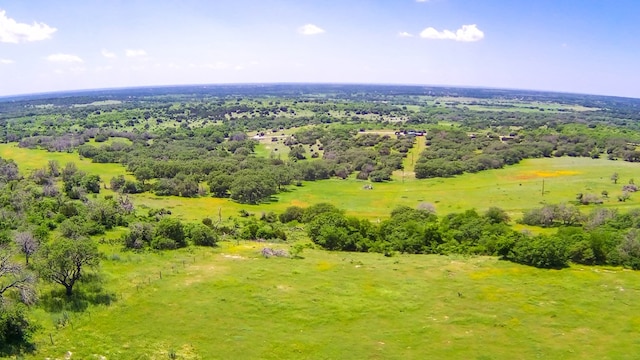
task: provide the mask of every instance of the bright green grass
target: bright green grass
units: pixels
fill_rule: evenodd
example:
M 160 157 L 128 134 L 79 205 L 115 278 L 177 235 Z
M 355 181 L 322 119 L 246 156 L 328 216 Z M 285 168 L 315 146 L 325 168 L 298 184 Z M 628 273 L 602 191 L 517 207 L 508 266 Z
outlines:
M 190 199 L 175 197 L 159 197 L 148 193 L 133 196 L 134 203 L 139 206 L 156 208 L 165 207 L 184 220 L 200 220 L 205 217 L 216 217 L 220 208 L 224 217 L 235 215 L 241 208 L 256 213 L 273 211 L 281 212 L 289 206 L 307 206 L 320 202 L 329 202 L 345 210 L 350 214 L 374 220 L 387 217 L 391 210 L 400 205 L 415 207 L 421 202 L 434 203 L 439 214 L 463 211 L 472 208 L 482 211 L 492 206 L 498 206 L 509 212 L 513 218 L 518 218 L 523 210 L 534 208 L 546 203 L 574 202 L 577 193 L 591 193 L 599 195 L 604 189 L 610 193 L 603 206 L 624 209 L 636 207 L 640 204 L 640 196 L 632 195 L 631 200 L 623 203 L 617 201 L 617 195 L 621 193 L 621 187 L 631 179 L 640 180 L 640 164 L 601 159 L 577 158 L 564 157 L 526 160 L 517 165 L 495 170 L 444 179 L 414 180 L 411 171 L 411 156 L 405 160 L 404 182 L 401 171 L 394 174 L 395 181 L 373 184 L 374 190 L 364 190 L 363 186 L 368 183 L 351 178 L 346 180 L 334 179 L 315 182 L 305 182 L 302 187 L 291 186 L 288 192 L 278 194 L 273 202 L 259 205 L 238 204 L 227 199 L 219 199 L 208 197 Z M 27 173 L 46 164 L 48 159 L 58 160 L 62 164 L 74 160 L 82 170 L 100 175 L 105 182 L 117 174 L 125 174 L 125 168 L 116 164 L 94 164 L 87 160 L 80 160 L 77 154 L 65 153 L 52 153 L 40 150 L 21 149 L 13 145 L 1 144 L 0 157 L 14 159 L 19 165 L 21 170 Z M 609 177 L 616 171 L 619 175 L 619 184 L 613 184 Z M 414 151 L 418 153 L 423 144 L 419 139 Z M 546 192 L 542 196 L 543 179 Z M 587 211 L 593 207 L 582 207 Z
M 73 359 L 168 359 L 169 350 L 175 350 L 178 359 L 589 359 L 636 359 L 640 341 L 639 272 L 595 267 L 575 267 L 559 271 L 534 269 L 486 257 L 467 258 L 419 255 L 384 257 L 378 254 L 336 253 L 306 249 L 302 261 L 280 258 L 264 259 L 257 254 L 262 244 L 249 243 L 237 245 L 226 243 L 220 248 L 185 250 L 155 254 L 117 253 L 115 248 L 103 247 L 107 256 L 102 265 L 105 289 L 118 297 L 112 305 L 91 306 L 84 313 L 71 313 L 71 324 L 56 330 L 52 320 L 57 316 L 40 309 L 33 314 L 43 327 L 36 337 L 37 353 L 27 358 L 63 358 L 67 351 L 73 352 Z
M 579 105 L 573 105 L 548 102 L 536 102 L 538 101 L 524 102 L 513 100 L 492 101 L 480 100 L 475 98 L 451 97 L 440 97 L 433 100 L 440 102 L 439 106 L 444 107 L 466 108 L 470 110 L 479 111 L 496 111 L 519 112 L 529 112 L 527 113 L 539 112 L 542 108 L 544 111 L 557 112 L 561 110 L 566 111 L 574 111 L 578 112 L 587 111 L 595 111 L 599 108 L 586 107 Z M 457 105 L 447 105 L 447 103 L 457 103 Z
M 116 164 L 106 164 L 92 163 L 90 159 L 81 158 L 76 152 L 72 153 L 62 152 L 49 152 L 45 150 L 35 150 L 20 148 L 15 144 L 0 144 L 0 157 L 7 159 L 12 159 L 17 163 L 19 168 L 22 173 L 27 175 L 40 168 L 46 167 L 49 160 L 53 160 L 58 161 L 61 169 L 69 162 L 75 162 L 78 168 L 90 174 L 95 174 L 100 175 L 102 181 L 108 183 L 113 176 L 121 175 L 126 175 L 126 170 L 122 165 Z M 134 179 L 130 175 L 129 178 Z

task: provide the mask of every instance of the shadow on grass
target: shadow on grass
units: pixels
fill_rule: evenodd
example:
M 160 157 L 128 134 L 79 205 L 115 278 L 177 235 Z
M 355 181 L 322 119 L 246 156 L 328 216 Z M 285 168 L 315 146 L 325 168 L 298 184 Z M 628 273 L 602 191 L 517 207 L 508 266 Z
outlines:
M 17 359 L 23 359 L 22 355 L 27 354 L 33 354 L 36 349 L 34 344 L 30 342 L 24 342 L 19 344 L 0 344 L 0 357 L 2 358 L 14 356 Z
M 56 288 L 42 295 L 40 299 L 40 304 L 42 308 L 51 313 L 68 312 L 85 312 L 90 305 L 104 305 L 109 306 L 118 299 L 115 293 L 110 293 L 104 290 L 101 279 L 96 275 L 92 274 L 88 274 L 83 278 L 83 282 L 75 285 L 72 296 L 67 296 L 63 287 Z
M 23 354 L 33 353 L 36 347 L 32 341 L 32 336 L 39 328 L 39 326 L 31 322 L 26 315 L 27 309 L 25 306 L 6 303 L 0 307 L 0 358 L 15 356 L 11 358 L 22 358 Z

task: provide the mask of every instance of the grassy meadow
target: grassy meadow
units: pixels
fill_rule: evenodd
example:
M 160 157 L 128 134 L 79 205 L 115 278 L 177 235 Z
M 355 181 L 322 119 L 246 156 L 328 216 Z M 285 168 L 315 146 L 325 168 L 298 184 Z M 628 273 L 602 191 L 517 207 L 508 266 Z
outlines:
M 50 313 L 39 307 L 34 316 L 43 327 L 36 337 L 37 354 L 25 356 L 30 359 L 63 359 L 70 351 L 73 359 L 443 359 L 636 359 L 639 346 L 640 306 L 638 302 L 640 273 L 599 267 L 574 267 L 562 270 L 542 270 L 484 257 L 471 258 L 417 255 L 384 256 L 364 253 L 337 253 L 315 250 L 304 250 L 304 259 L 262 258 L 258 250 L 266 244 L 225 242 L 217 249 L 185 249 L 171 252 L 137 254 L 103 244 L 106 257 L 101 266 L 103 291 L 116 300 L 108 305 L 91 305 L 84 311 L 67 311 L 67 324 L 60 325 L 60 313 Z
M 602 159 L 562 157 L 524 160 L 520 164 L 502 169 L 462 175 L 453 178 L 416 180 L 412 172 L 413 163 L 424 146 L 421 138 L 405 161 L 405 171 L 396 171 L 393 181 L 373 184 L 373 190 L 365 190 L 364 186 L 368 181 L 357 180 L 353 177 L 345 180 L 333 179 L 315 182 L 304 182 L 302 187 L 291 186 L 287 191 L 275 196 L 271 202 L 258 205 L 239 204 L 229 200 L 209 197 L 194 198 L 162 197 L 147 193 L 132 196 L 136 205 L 143 208 L 167 208 L 180 218 L 186 220 L 200 220 L 205 217 L 216 217 L 220 208 L 224 217 L 236 215 L 241 208 L 255 213 L 272 211 L 280 212 L 293 205 L 305 207 L 320 202 L 328 202 L 346 210 L 349 214 L 375 220 L 387 217 L 391 210 L 400 205 L 415 207 L 422 202 L 433 203 L 440 215 L 474 208 L 482 211 L 492 206 L 502 207 L 514 218 L 520 217 L 522 211 L 548 203 L 573 202 L 579 192 L 599 195 L 606 190 L 610 194 L 602 206 L 627 209 L 640 206 L 640 197 L 632 195 L 630 200 L 621 203 L 617 199 L 623 185 L 633 178 L 640 180 L 640 164 Z M 80 159 L 76 153 L 54 153 L 41 150 L 22 149 L 13 144 L 0 144 L 0 156 L 17 162 L 21 170 L 27 174 L 36 169 L 45 166 L 49 159 L 59 160 L 61 166 L 70 161 L 76 162 L 79 168 L 89 173 L 99 174 L 107 184 L 112 176 L 126 173 L 125 168 L 117 164 L 96 164 L 87 159 Z M 619 184 L 614 184 L 610 178 L 613 173 L 619 173 Z M 585 212 L 594 206 L 584 206 Z
M 29 314 L 40 327 L 34 339 L 38 351 L 24 356 L 28 359 L 438 359 L 635 359 L 640 348 L 640 287 L 640 273 L 616 268 L 574 266 L 561 270 L 543 270 L 484 257 L 405 255 L 386 257 L 379 254 L 333 252 L 305 249 L 302 259 L 262 258 L 258 252 L 262 247 L 287 248 L 286 244 L 225 241 L 217 248 L 191 248 L 162 252 L 131 252 L 107 241 L 118 238 L 125 228 L 106 234 L 99 277 L 77 286 L 78 296 L 69 302 L 56 286 L 40 284 L 40 304 Z M 139 211 L 164 207 L 183 220 L 200 220 L 205 217 L 236 216 L 239 210 L 280 212 L 290 205 L 306 206 L 319 202 L 330 202 L 352 214 L 374 220 L 385 218 L 398 205 L 416 206 L 422 202 L 434 203 L 439 214 L 500 206 L 517 219 L 523 211 L 546 203 L 573 202 L 577 193 L 611 194 L 602 206 L 625 209 L 639 206 L 640 198 L 637 194 L 624 204 L 616 200 L 622 186 L 634 178 L 640 180 L 640 165 L 626 162 L 565 157 L 527 160 L 513 167 L 444 179 L 416 180 L 411 170 L 424 144 L 421 138 L 405 161 L 405 171 L 395 172 L 393 182 L 374 183 L 371 191 L 362 187 L 370 182 L 351 179 L 308 182 L 277 195 L 270 203 L 253 206 L 238 204 L 226 199 L 163 197 L 147 194 L 131 196 Z M 48 160 L 76 163 L 81 170 L 101 176 L 104 182 L 127 171 L 118 164 L 95 164 L 75 153 L 56 153 L 18 148 L 15 144 L 0 144 L 0 157 L 15 160 L 25 175 L 46 165 Z M 257 148 L 262 155 L 270 153 L 265 144 Z M 618 185 L 610 181 L 612 173 L 619 173 Z M 302 232 L 292 234 L 291 239 L 304 239 Z

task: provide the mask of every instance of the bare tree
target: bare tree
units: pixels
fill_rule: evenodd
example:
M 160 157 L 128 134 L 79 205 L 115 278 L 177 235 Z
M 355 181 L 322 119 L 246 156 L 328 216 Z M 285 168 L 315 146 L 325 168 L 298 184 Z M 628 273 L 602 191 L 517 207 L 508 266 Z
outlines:
M 12 260 L 13 255 L 5 245 L 0 248 L 0 304 L 5 302 L 4 295 L 10 291 L 18 291 L 23 302 L 30 304 L 35 301 L 35 293 L 33 285 L 35 279 L 32 275 L 25 271 L 23 267 Z
M 26 265 L 28 265 L 30 257 L 36 252 L 39 246 L 39 243 L 30 232 L 21 232 L 16 234 L 14 240 L 21 252 L 25 255 Z

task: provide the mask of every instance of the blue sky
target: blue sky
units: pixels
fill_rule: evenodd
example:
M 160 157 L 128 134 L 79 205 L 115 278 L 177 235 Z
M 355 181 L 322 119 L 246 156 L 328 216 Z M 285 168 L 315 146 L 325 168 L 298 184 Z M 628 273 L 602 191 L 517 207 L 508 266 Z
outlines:
M 47 0 L 0 1 L 0 96 L 6 95 L 66 90 L 155 85 L 230 83 L 301 82 L 377 83 L 470 86 L 544 90 L 640 97 L 640 2 L 629 0 L 536 0 L 532 1 L 498 0 L 284 0 L 92 0 L 55 2 Z

